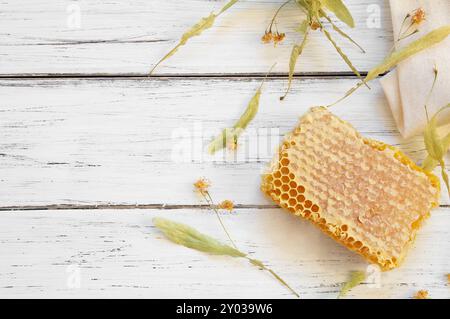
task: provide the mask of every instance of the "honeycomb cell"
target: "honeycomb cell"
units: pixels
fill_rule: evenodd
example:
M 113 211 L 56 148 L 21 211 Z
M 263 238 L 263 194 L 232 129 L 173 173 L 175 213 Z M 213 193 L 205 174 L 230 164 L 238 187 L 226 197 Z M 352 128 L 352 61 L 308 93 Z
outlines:
M 282 175 L 287 175 L 285 176 L 289 175 L 289 169 L 286 167 L 282 167 L 280 170 L 280 171 Z
M 296 198 L 295 197 L 297 196 L 297 192 L 296 190 L 291 188 L 289 192 L 290 197 Z
M 431 173 L 425 172 L 401 152 L 384 143 L 361 137 L 353 127 L 332 114 L 326 108 L 313 108 L 300 119 L 300 123 L 281 145 L 278 156 L 273 160 L 268 174 L 264 175 L 262 189 L 268 196 L 285 209 L 314 223 L 334 239 L 360 254 L 370 261 L 378 264 L 384 271 L 397 267 L 405 255 L 405 249 L 428 216 L 431 209 L 437 206 L 440 193 L 439 179 Z
M 362 247 L 362 242 L 360 241 L 356 241 L 353 246 L 358 249 Z
M 288 202 L 291 207 L 295 207 L 296 203 L 296 200 L 294 198 L 290 198 Z
M 280 162 L 281 167 L 282 166 L 286 166 L 285 167 L 289 165 L 290 162 L 288 158 L 282 158 Z

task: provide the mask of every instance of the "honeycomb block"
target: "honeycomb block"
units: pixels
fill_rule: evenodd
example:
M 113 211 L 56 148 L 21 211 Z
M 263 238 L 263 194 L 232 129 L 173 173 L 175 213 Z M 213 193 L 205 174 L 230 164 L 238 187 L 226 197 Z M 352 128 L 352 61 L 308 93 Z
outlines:
M 296 215 L 309 220 L 337 241 L 366 258 L 370 262 L 378 264 L 384 271 L 398 266 L 403 259 L 423 220 L 427 218 L 432 208 L 438 206 L 440 190 L 439 179 L 431 173 L 425 172 L 401 152 L 393 147 L 380 142 L 364 138 L 348 123 L 331 114 L 327 109 L 319 107 L 312 109 L 301 118 L 299 124 L 285 139 L 267 173 L 263 175 L 262 191 L 280 206 Z

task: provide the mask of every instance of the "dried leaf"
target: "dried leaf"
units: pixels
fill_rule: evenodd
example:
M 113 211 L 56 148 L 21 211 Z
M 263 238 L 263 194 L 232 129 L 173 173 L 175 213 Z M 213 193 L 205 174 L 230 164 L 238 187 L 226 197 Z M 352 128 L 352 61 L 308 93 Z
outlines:
M 335 48 L 338 53 L 349 67 L 352 71 L 363 83 L 367 85 L 364 81 L 361 75 L 357 69 L 355 68 L 350 60 L 347 56 L 341 49 L 337 44 L 332 38 L 330 34 L 327 30 L 323 29 L 322 30 L 327 38 L 332 44 Z
M 260 86 L 250 101 L 245 111 L 238 120 L 232 128 L 227 128 L 223 130 L 221 134 L 214 139 L 210 144 L 208 148 L 208 153 L 213 154 L 229 145 L 229 143 L 236 143 L 239 137 L 247 127 L 254 118 L 259 110 L 260 98 L 262 92 L 262 88 L 268 76 L 276 64 L 274 64 L 269 71 L 265 78 L 262 82 Z
M 298 32 L 302 34 L 306 34 L 307 31 L 309 26 L 308 21 L 309 20 L 303 20 L 302 22 L 296 30 Z
M 440 162 L 441 170 L 441 174 L 445 184 L 447 188 L 449 197 L 450 197 L 450 183 L 448 175 L 446 171 L 445 164 L 445 163 L 442 159 Z
M 153 221 L 154 225 L 170 240 L 175 243 L 186 247 L 210 254 L 228 256 L 236 258 L 239 257 L 245 258 L 252 264 L 271 273 L 280 283 L 286 287 L 295 295 L 299 297 L 298 293 L 293 290 L 283 279 L 272 270 L 266 266 L 261 261 L 248 257 L 247 255 L 232 247 L 222 243 L 207 235 L 201 233 L 189 226 L 181 223 L 174 222 L 164 218 L 154 218 Z
M 231 128 L 224 129 L 222 133 L 211 142 L 207 151 L 211 154 L 213 154 L 229 145 L 229 143 L 235 142 L 246 128 L 250 122 L 254 119 L 258 111 L 260 98 L 262 91 L 261 87 L 260 87 L 250 101 L 245 111 L 235 125 Z
M 427 171 L 433 171 L 439 164 L 439 162 L 431 157 L 429 154 L 426 159 L 424 161 L 422 165 L 422 168 Z M 442 139 L 442 143 L 444 148 L 445 153 L 449 153 L 448 152 L 450 148 L 450 133 Z
M 394 52 L 390 55 L 379 65 L 369 71 L 364 81 L 366 83 L 376 78 L 380 75 L 388 71 L 399 63 L 420 52 L 446 39 L 450 32 L 450 25 L 441 27 L 434 30 L 403 48 Z M 327 106 L 330 107 L 337 104 L 349 96 L 362 86 L 362 83 L 358 83 L 355 87 L 351 88 L 343 97 Z
M 178 44 L 171 50 L 159 61 L 155 65 L 150 72 L 150 76 L 158 66 L 163 62 L 172 56 L 177 52 L 179 48 L 183 46 L 192 38 L 200 35 L 206 30 L 212 27 L 217 17 L 234 5 L 238 0 L 231 0 L 220 10 L 218 14 L 211 13 L 208 17 L 203 18 L 186 32 L 182 36 Z
M 449 104 L 442 108 L 429 120 L 424 132 L 424 140 L 427 152 L 428 152 L 429 156 L 441 166 L 441 174 L 447 188 L 450 197 L 450 187 L 449 178 L 446 170 L 444 158 L 446 153 L 448 149 L 447 142 L 448 144 L 448 135 L 443 139 L 441 139 L 438 133 L 438 122 L 437 124 L 439 114 L 446 109 L 450 108 L 450 104 Z
M 248 258 L 251 264 L 255 265 L 255 266 L 267 271 L 271 273 L 279 282 L 290 290 L 295 296 L 299 298 L 300 297 L 298 293 L 294 290 L 278 275 L 272 270 L 266 267 L 261 261 L 254 259 Z
M 334 13 L 337 18 L 349 26 L 349 27 L 354 28 L 355 24 L 352 16 L 350 12 L 343 2 L 340 0 L 322 0 L 323 5 L 329 10 Z
M 159 230 L 163 232 L 166 237 L 173 242 L 186 247 L 215 255 L 225 255 L 233 257 L 245 257 L 245 254 L 230 246 L 221 243 L 215 239 L 199 232 L 191 227 L 181 223 L 174 222 L 164 218 L 154 218 L 153 223 Z
M 437 131 L 437 120 L 434 116 L 429 122 L 424 132 L 424 139 L 426 148 L 429 155 L 436 160 L 438 160 L 443 157 L 444 153 L 444 147 L 440 138 Z
M 346 282 L 342 288 L 338 297 L 339 298 L 344 297 L 350 290 L 359 285 L 366 279 L 366 273 L 362 271 L 352 271 L 350 274 L 350 278 L 348 282 Z
M 300 45 L 297 44 L 292 48 L 289 65 L 289 72 L 288 87 L 286 91 L 284 96 L 279 99 L 283 101 L 288 94 L 291 88 L 293 78 L 295 70 L 295 68 L 298 59 L 302 53 L 306 44 L 308 37 L 308 30 L 309 29 L 307 26 L 304 37 Z
M 365 82 L 371 81 L 380 75 L 386 72 L 395 66 L 399 63 L 416 54 L 442 41 L 447 38 L 450 33 L 450 24 L 436 29 L 430 32 L 424 36 L 414 41 L 405 47 L 399 50 L 394 52 L 388 57 L 379 65 L 370 71 L 365 79 Z
M 219 11 L 218 15 L 220 15 L 230 8 L 238 1 L 240 0 L 232 0 L 230 1 Z
M 356 46 L 364 53 L 366 53 L 366 51 L 355 41 L 346 33 L 335 24 L 331 19 L 325 12 L 321 11 L 322 16 L 326 18 L 336 32 L 340 34 L 340 35 L 348 40 Z

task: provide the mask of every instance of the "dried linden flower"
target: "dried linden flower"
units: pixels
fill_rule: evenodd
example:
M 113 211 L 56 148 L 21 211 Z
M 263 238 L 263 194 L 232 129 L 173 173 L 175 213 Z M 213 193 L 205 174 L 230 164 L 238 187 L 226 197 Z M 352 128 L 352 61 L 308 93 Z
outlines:
M 234 203 L 232 201 L 228 200 L 224 200 L 224 201 L 220 203 L 218 207 L 221 209 L 226 210 L 230 212 L 232 212 L 234 209 Z
M 417 8 L 419 9 L 414 10 L 412 15 L 411 20 L 413 24 L 417 25 L 421 24 L 425 19 L 426 21 L 426 15 L 425 11 L 421 8 Z
M 206 195 L 208 193 L 208 189 L 211 185 L 211 184 L 207 179 L 203 178 L 202 178 L 195 182 L 194 184 L 195 190 L 202 195 Z
M 273 38 L 273 36 L 272 32 L 266 31 L 262 38 L 262 42 L 266 44 L 271 42 Z
M 420 290 L 414 295 L 414 299 L 427 299 L 429 298 L 429 294 L 427 290 Z
M 278 32 L 274 35 L 273 40 L 275 45 L 276 45 L 284 40 L 286 36 L 285 33 L 278 33 Z

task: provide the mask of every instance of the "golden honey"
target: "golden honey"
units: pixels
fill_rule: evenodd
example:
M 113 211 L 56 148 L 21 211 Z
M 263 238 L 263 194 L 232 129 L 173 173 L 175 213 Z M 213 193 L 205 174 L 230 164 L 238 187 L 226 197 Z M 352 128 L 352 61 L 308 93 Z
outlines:
M 370 262 L 378 264 L 384 271 L 397 267 L 403 259 L 423 220 L 427 218 L 432 208 L 437 207 L 440 193 L 439 181 L 437 177 L 424 171 L 405 155 L 395 148 L 380 142 L 364 138 L 348 123 L 343 121 L 329 112 L 326 108 L 319 107 L 312 109 L 301 118 L 299 124 L 285 139 L 280 148 L 267 173 L 263 175 L 262 189 L 265 194 L 282 207 L 294 214 L 309 220 L 341 244 L 362 255 Z

